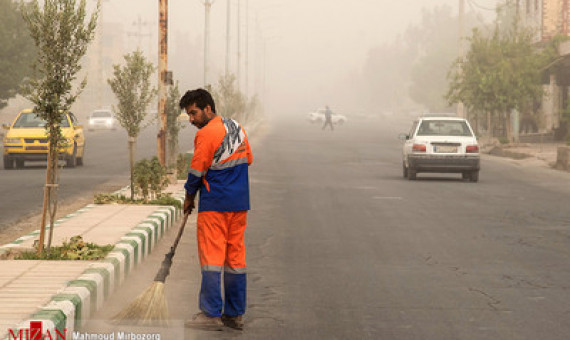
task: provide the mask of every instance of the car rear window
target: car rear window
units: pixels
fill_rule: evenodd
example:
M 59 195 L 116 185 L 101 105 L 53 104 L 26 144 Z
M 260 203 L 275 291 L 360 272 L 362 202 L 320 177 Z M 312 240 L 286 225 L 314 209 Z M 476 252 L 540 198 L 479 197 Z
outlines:
M 47 122 L 38 116 L 33 112 L 25 112 L 20 115 L 12 127 L 17 128 L 44 128 Z M 70 127 L 70 125 L 66 115 L 64 115 L 61 122 L 60 127 Z
M 105 118 L 109 117 L 113 117 L 112 116 L 111 112 L 105 111 L 94 111 L 91 116 L 95 118 L 101 118 L 105 117 Z
M 453 120 L 425 120 L 421 122 L 421 123 L 417 133 L 418 136 L 473 136 L 471 131 L 465 121 Z

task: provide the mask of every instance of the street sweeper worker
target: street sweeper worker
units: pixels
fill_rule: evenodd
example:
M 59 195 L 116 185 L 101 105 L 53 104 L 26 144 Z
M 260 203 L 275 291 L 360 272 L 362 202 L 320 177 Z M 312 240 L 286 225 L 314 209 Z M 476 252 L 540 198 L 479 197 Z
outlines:
M 214 101 L 209 92 L 201 88 L 185 92 L 178 105 L 188 113 L 190 123 L 198 128 L 194 142 L 194 154 L 191 161 L 187 180 L 185 184 L 186 194 L 184 205 L 184 211 L 189 214 L 194 208 L 195 195 L 199 192 L 199 201 L 197 221 L 197 238 L 202 278 L 199 296 L 199 307 L 201 311 L 185 323 L 187 327 L 218 331 L 222 325 L 238 329 L 243 329 L 243 315 L 246 309 L 246 270 L 244 236 L 247 212 L 250 208 L 248 166 L 254 161 L 245 131 L 236 121 L 217 115 Z M 221 294 L 221 284 L 224 284 L 224 298 Z

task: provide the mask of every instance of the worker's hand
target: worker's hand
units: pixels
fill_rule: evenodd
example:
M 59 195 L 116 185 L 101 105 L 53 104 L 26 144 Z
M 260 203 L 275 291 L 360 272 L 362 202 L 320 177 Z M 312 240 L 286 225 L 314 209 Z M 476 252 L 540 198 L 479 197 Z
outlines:
M 195 194 L 191 195 L 186 194 L 184 205 L 183 209 L 185 214 L 191 214 L 192 211 L 195 207 L 194 201 L 195 199 Z

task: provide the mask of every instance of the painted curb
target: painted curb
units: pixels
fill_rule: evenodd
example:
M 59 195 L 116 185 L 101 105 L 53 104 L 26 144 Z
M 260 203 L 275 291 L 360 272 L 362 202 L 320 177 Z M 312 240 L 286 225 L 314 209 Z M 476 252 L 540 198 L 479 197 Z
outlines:
M 172 206 L 159 207 L 141 222 L 122 237 L 105 259 L 94 263 L 77 278 L 68 282 L 67 286 L 52 297 L 50 302 L 28 319 L 18 324 L 13 330 L 29 329 L 31 321 L 42 321 L 44 330 L 49 328 L 52 335 L 66 331 L 68 335 L 85 325 L 87 321 L 97 310 L 101 308 L 105 300 L 115 289 L 121 285 L 130 272 L 148 256 L 165 233 L 182 215 L 181 210 Z M 36 231 L 0 248 L 0 253 L 4 250 L 17 245 L 25 240 L 36 236 L 40 231 Z M 91 204 L 74 213 L 70 214 L 54 223 L 55 227 L 63 221 L 90 209 L 96 205 Z M 184 202 L 185 193 L 183 189 L 172 196 L 182 203 Z M 8 333 L 5 339 L 10 338 Z
M 36 230 L 26 235 L 22 236 L 15 240 L 9 243 L 0 246 L 0 256 L 8 252 L 11 248 L 18 247 L 25 241 L 30 239 L 35 238 L 40 234 L 40 230 Z M 90 204 L 86 206 L 55 221 L 54 224 L 54 228 L 56 228 L 60 225 L 65 221 L 81 214 L 91 209 L 97 205 L 94 204 Z M 46 232 L 50 230 L 51 227 L 49 223 L 46 226 Z

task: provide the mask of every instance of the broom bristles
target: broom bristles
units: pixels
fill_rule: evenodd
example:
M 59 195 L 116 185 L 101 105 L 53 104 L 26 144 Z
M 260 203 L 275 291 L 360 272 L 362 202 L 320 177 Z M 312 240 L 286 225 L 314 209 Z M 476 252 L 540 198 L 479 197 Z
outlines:
M 155 325 L 158 326 L 168 326 L 168 308 L 164 290 L 164 282 L 155 281 L 128 306 L 115 316 L 113 318 L 113 323 L 118 324 L 140 325 L 149 326 Z

